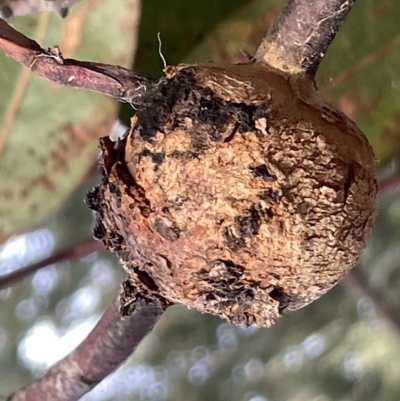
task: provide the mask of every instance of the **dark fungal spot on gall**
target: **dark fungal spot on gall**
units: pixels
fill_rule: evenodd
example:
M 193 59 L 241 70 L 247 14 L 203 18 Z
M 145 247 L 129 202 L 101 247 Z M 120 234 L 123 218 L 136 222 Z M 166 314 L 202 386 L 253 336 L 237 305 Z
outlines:
M 158 124 L 157 123 L 161 120 L 160 115 L 161 114 L 156 111 L 158 110 L 154 110 L 154 113 L 152 113 L 144 115 L 139 128 L 139 134 L 143 141 L 147 142 L 151 144 L 154 144 L 157 132 L 156 128 Z
M 172 157 L 176 159 L 180 159 L 189 161 L 197 157 L 197 154 L 193 152 L 189 151 L 185 151 L 175 150 L 168 155 L 168 156 Z
M 150 150 L 146 149 L 145 148 L 142 152 L 138 153 L 137 157 L 150 157 L 154 165 L 155 172 L 164 161 L 165 159 L 165 153 L 161 152 L 151 152 Z

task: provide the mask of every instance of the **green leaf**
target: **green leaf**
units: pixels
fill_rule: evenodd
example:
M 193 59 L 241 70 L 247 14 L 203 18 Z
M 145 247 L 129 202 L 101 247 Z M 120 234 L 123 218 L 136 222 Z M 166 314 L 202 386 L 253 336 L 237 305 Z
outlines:
M 155 78 L 162 76 L 163 63 L 158 51 L 159 46 L 157 35 L 159 31 L 162 44 L 162 52 L 168 64 L 173 65 L 180 63 L 188 52 L 208 35 L 210 31 L 214 28 L 237 8 L 249 3 L 249 0 L 222 0 L 205 2 L 201 0 L 152 0 L 143 2 L 142 19 L 139 38 L 138 55 L 135 65 L 135 71 L 140 74 Z M 196 62 L 205 61 L 200 59 Z
M 191 63 L 212 61 L 222 63 L 234 63 L 247 61 L 243 53 L 243 50 L 253 56 L 263 37 L 266 33 L 270 24 L 274 21 L 284 4 L 283 0 L 271 0 L 267 1 L 257 0 L 242 6 L 238 11 L 231 15 L 215 28 L 202 43 L 190 52 L 185 59 L 185 62 Z
M 2 54 L 0 58 L 0 202 L 0 242 L 12 234 L 36 223 L 56 210 L 79 184 L 97 160 L 97 138 L 109 134 L 115 122 L 119 106 L 114 100 L 95 93 L 59 87 L 31 74 L 29 70 L 8 59 Z M 59 43 L 64 57 L 116 64 L 129 67 L 132 61 L 132 53 L 136 46 L 136 36 L 140 11 L 138 0 L 93 0 L 77 5 L 65 21 L 56 16 L 45 14 L 28 16 L 14 21 L 15 28 L 41 43 L 42 47 L 49 47 Z

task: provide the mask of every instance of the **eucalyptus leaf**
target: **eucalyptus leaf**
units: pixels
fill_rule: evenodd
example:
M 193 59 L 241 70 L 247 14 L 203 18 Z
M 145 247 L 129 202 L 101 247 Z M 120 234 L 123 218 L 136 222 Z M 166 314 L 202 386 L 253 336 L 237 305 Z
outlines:
M 36 76 L 7 58 L 2 54 L 0 58 L 0 122 L 0 241 L 17 232 L 40 221 L 58 208 L 79 184 L 97 160 L 97 138 L 109 134 L 114 126 L 119 107 L 114 100 L 98 94 L 55 86 Z M 37 41 L 44 47 L 59 44 L 64 57 L 91 60 L 130 67 L 136 46 L 137 31 L 140 13 L 139 0 L 92 0 L 77 5 L 69 17 L 63 21 L 58 16 L 45 14 L 31 15 L 14 20 L 14 27 Z

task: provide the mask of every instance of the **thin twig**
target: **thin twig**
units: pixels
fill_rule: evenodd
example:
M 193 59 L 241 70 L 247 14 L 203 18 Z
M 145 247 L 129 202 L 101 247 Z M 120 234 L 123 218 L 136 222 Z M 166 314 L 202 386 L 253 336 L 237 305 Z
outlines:
M 19 63 L 28 67 L 36 74 L 59 85 L 94 91 L 113 97 L 121 101 L 133 104 L 141 104 L 143 98 L 148 90 L 153 87 L 155 81 L 142 77 L 123 67 L 100 63 L 79 61 L 72 59 L 64 59 L 57 46 L 47 50 L 42 49 L 38 43 L 28 38 L 8 25 L 5 21 L 0 19 L 0 50 L 4 51 L 8 56 Z
M 280 70 L 293 74 L 302 74 L 315 75 L 321 61 L 327 50 L 343 23 L 355 0 L 290 0 L 287 5 L 271 27 L 254 56 L 257 61 L 264 62 Z
M 0 276 L 0 290 L 16 284 L 26 278 L 43 268 L 53 264 L 68 260 L 78 259 L 100 250 L 105 249 L 102 243 L 93 239 L 91 239 L 82 243 L 74 245 L 67 249 L 59 252 L 51 256 L 40 261 L 6 274 Z
M 140 342 L 151 330 L 163 312 L 158 306 L 150 304 L 146 305 L 145 301 L 137 301 L 136 311 L 126 319 L 121 319 L 118 309 L 119 299 L 115 299 L 105 312 L 93 330 L 78 348 L 54 366 L 42 377 L 27 387 L 18 391 L 7 398 L 7 401 L 74 401 L 80 398 L 116 369 L 134 350 Z

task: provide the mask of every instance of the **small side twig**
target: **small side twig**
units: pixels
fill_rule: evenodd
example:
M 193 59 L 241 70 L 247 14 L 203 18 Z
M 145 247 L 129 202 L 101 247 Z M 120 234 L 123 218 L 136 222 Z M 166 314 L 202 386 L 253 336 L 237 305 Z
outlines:
M 105 249 L 102 243 L 93 239 L 91 239 L 82 243 L 74 245 L 67 249 L 59 252 L 51 256 L 40 261 L 6 274 L 0 276 L 0 290 L 16 284 L 34 273 L 44 267 L 67 260 L 71 260 L 81 258 L 100 250 Z
M 19 63 L 28 67 L 36 74 L 59 85 L 95 91 L 115 98 L 121 101 L 133 104 L 141 104 L 143 96 L 156 82 L 138 75 L 123 67 L 100 63 L 79 61 L 72 59 L 64 59 L 57 46 L 47 50 L 42 49 L 39 44 L 14 29 L 4 21 L 0 19 L 0 50 L 4 51 L 8 56 Z
M 356 0 L 290 0 L 287 5 L 271 27 L 254 56 L 257 61 L 264 62 L 280 70 L 293 74 L 302 74 L 315 75 L 321 61 L 327 50 L 343 23 L 345 18 Z
M 100 320 L 89 335 L 78 348 L 51 368 L 45 375 L 25 388 L 18 391 L 8 397 L 6 401 L 75 401 L 82 397 L 119 366 L 134 350 L 140 342 L 151 330 L 163 312 L 157 305 L 147 304 L 143 301 L 138 301 L 135 312 L 129 317 L 122 321 L 118 309 L 118 298 L 107 309 Z

